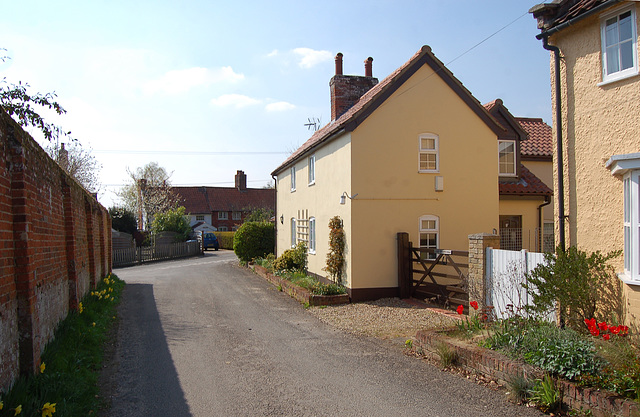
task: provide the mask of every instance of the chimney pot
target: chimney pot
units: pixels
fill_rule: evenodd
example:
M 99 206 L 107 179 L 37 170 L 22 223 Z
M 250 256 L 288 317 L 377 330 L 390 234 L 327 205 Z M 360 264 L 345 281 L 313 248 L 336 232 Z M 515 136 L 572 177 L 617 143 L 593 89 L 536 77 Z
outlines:
M 247 181 L 246 174 L 241 170 L 237 170 L 237 172 L 235 178 L 235 186 L 239 191 L 243 191 L 247 189 L 246 185 Z
M 373 59 L 372 57 L 368 57 L 367 60 L 364 61 L 365 65 L 365 76 L 368 77 L 372 77 L 372 65 Z
M 335 59 L 335 75 L 343 75 L 343 54 L 339 52 L 336 56 Z

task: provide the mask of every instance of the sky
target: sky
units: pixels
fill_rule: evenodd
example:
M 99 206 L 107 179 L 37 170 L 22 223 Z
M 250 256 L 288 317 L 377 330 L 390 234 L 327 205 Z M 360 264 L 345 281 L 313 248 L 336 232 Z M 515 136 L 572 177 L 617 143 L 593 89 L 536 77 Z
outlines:
M 62 116 L 41 112 L 88 148 L 101 165 L 99 200 L 106 208 L 119 202 L 116 191 L 129 180 L 127 172 L 155 161 L 168 170 L 173 185 L 233 186 L 237 169 L 246 172 L 249 187 L 260 188 L 271 182 L 270 173 L 313 133 L 305 124 L 310 119 L 320 119 L 322 126 L 330 121 L 329 81 L 335 71 L 334 56 L 342 51 L 345 75 L 364 75 L 364 60 L 373 56 L 373 75 L 381 81 L 426 44 L 482 104 L 500 98 L 515 117 L 540 117 L 551 125 L 551 88 L 549 78 L 549 53 L 542 48 L 535 19 L 528 12 L 536 0 L 448 0 L 291 1 L 145 0 L 25 0 L 4 2 L 0 24 L 0 46 L 10 58 L 0 65 L 0 76 L 10 83 L 27 82 L 33 92 L 56 92 L 58 101 L 68 112 Z M 48 145 L 36 130 L 30 133 L 43 145 Z

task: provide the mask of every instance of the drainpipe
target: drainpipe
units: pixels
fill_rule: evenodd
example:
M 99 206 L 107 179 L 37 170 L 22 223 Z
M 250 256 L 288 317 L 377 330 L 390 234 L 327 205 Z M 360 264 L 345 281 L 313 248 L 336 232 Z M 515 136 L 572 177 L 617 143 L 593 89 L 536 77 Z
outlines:
M 558 200 L 559 241 L 562 251 L 565 251 L 565 221 L 564 198 L 564 177 L 563 173 L 562 128 L 561 93 L 560 64 L 560 51 L 558 47 L 553 45 L 548 45 L 548 33 L 543 38 L 543 48 L 554 53 L 555 81 L 556 129 L 557 153 L 558 191 L 557 190 Z
M 539 243 L 540 247 L 539 248 L 540 252 L 542 252 L 544 248 L 543 242 L 544 232 L 543 228 L 542 211 L 543 208 L 551 203 L 551 199 L 547 196 L 545 196 L 545 202 L 538 206 L 537 211 L 538 209 L 538 221 L 539 239 Z
M 277 257 L 277 243 L 278 229 L 277 222 L 278 224 L 277 207 L 277 178 L 273 175 L 271 175 L 272 178 L 274 182 L 274 191 L 275 195 L 274 204 L 274 235 L 275 233 L 274 240 L 274 253 Z

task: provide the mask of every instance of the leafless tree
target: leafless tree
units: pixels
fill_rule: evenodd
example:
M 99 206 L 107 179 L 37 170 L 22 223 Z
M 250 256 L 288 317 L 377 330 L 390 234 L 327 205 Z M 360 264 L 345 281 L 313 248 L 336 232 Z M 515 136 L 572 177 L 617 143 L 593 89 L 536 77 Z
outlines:
M 58 146 L 54 145 L 46 148 L 47 153 L 71 176 L 75 179 L 88 191 L 92 193 L 98 192 L 100 188 L 99 172 L 102 167 L 88 149 L 82 147 L 78 141 L 74 140 L 66 145 L 62 143 Z

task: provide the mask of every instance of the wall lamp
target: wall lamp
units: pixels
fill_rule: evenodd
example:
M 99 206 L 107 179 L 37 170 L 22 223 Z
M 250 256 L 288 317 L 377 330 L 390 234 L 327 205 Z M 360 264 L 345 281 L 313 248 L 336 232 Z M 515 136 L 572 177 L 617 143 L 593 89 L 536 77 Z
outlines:
M 340 204 L 343 205 L 346 203 L 346 198 L 348 198 L 351 200 L 355 198 L 358 194 L 357 193 L 351 196 L 348 195 L 346 191 L 340 196 Z
M 284 216 L 282 215 L 281 214 L 280 219 L 281 224 L 285 223 L 284 222 Z

